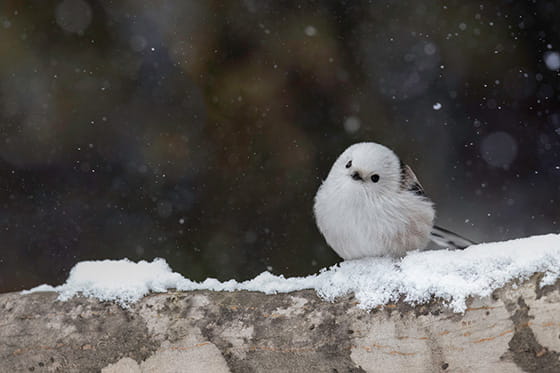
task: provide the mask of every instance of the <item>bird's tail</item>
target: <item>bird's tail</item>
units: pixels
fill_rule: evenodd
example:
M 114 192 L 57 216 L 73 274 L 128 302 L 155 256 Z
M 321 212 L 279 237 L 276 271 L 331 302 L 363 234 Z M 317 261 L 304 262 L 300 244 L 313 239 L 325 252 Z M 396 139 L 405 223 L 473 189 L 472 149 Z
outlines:
M 430 239 L 439 246 L 452 249 L 458 249 L 462 250 L 468 247 L 477 243 L 443 228 L 436 226 L 434 226 L 430 234 Z

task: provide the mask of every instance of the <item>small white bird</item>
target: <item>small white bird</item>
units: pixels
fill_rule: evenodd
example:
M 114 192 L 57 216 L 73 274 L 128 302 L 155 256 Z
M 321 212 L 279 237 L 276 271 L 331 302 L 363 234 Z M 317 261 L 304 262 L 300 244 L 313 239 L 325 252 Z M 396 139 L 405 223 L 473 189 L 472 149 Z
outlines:
M 475 243 L 456 234 L 433 225 L 435 214 L 433 203 L 426 197 L 422 188 L 411 168 L 403 163 L 392 150 L 382 145 L 371 142 L 354 144 L 345 150 L 334 163 L 327 177 L 319 188 L 315 198 L 314 211 L 318 227 L 329 245 L 344 259 L 354 259 L 372 256 L 388 256 L 397 257 L 404 256 L 408 251 L 425 248 L 430 240 L 441 246 L 462 249 Z

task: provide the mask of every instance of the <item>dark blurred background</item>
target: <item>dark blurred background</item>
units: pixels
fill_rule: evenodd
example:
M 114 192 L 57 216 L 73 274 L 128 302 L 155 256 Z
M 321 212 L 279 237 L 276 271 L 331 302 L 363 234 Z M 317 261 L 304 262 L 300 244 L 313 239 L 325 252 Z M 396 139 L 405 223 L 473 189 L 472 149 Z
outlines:
M 313 196 L 338 154 L 355 141 L 377 141 L 392 148 L 413 167 L 438 209 L 438 223 L 478 241 L 499 240 L 558 231 L 560 188 L 560 3 L 551 1 L 493 1 L 477 2 L 426 0 L 394 1 L 290 1 L 256 0 L 231 1 L 65 0 L 4 0 L 0 1 L 0 291 L 13 291 L 44 283 L 63 283 L 71 267 L 80 260 L 127 257 L 134 260 L 164 257 L 177 272 L 196 280 L 212 277 L 245 280 L 265 270 L 288 276 L 309 274 L 338 261 L 316 228 L 312 213 Z

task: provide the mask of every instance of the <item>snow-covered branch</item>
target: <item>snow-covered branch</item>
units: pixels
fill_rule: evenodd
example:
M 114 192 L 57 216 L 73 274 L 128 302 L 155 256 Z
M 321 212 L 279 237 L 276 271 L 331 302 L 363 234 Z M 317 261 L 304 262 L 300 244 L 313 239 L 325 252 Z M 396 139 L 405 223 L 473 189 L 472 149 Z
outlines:
M 465 313 L 455 313 L 436 300 L 414 307 L 400 300 L 369 311 L 359 308 L 353 296 L 342 297 L 333 302 L 324 301 L 311 290 L 272 295 L 249 291 L 219 292 L 209 291 L 169 292 L 147 296 L 125 309 L 111 302 L 103 302 L 93 298 L 77 297 L 60 302 L 54 292 L 40 292 L 24 295 L 15 293 L 0 295 L 0 371 L 37 371 L 170 372 L 243 372 L 251 371 L 292 372 L 406 371 L 411 372 L 457 371 L 472 372 L 559 371 L 560 331 L 560 282 L 540 288 L 541 273 L 518 286 L 506 285 L 488 297 L 468 299 Z
M 387 371 L 432 372 L 440 371 L 473 372 L 560 371 L 560 282 L 559 278 L 560 240 L 557 234 L 500 243 L 477 245 L 460 252 L 441 251 L 413 253 L 401 260 L 371 259 L 348 262 L 305 278 L 285 278 L 265 273 L 246 283 L 209 281 L 195 283 L 172 271 L 163 260 L 135 263 L 128 261 L 82 262 L 75 267 L 66 283 L 58 287 L 42 286 L 31 292 L 0 295 L 0 371 L 207 372 L 349 372 L 383 372 Z

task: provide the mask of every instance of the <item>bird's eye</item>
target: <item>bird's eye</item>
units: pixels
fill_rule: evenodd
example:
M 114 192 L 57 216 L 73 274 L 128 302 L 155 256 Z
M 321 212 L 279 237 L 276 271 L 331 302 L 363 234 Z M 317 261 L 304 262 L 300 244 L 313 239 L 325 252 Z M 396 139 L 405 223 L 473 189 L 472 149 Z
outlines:
M 380 177 L 378 174 L 373 174 L 371 177 L 372 182 L 377 183 L 379 181 Z
M 350 168 L 352 165 L 352 161 L 350 161 L 352 160 L 348 161 L 345 167 L 348 168 Z

